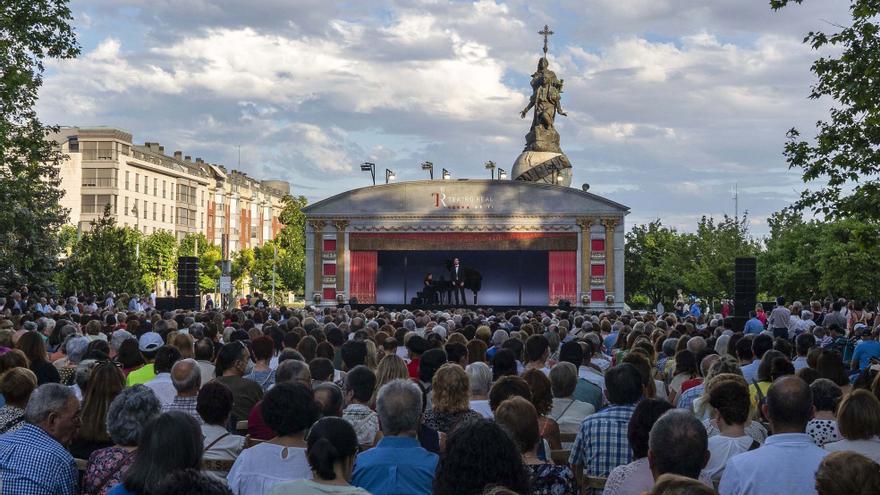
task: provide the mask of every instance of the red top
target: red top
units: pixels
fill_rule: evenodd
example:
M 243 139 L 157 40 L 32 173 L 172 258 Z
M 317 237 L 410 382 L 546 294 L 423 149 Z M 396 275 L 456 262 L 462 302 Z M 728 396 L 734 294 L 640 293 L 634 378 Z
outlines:
M 682 382 L 681 391 L 682 393 L 687 390 L 696 386 L 702 384 L 703 380 L 702 378 L 694 378 L 689 380 Z
M 419 379 L 419 366 L 420 358 L 413 358 L 407 366 L 410 378 Z
M 252 438 L 260 440 L 269 440 L 275 437 L 277 435 L 266 425 L 261 412 L 261 405 L 262 401 L 258 401 L 251 410 L 248 417 L 248 433 Z

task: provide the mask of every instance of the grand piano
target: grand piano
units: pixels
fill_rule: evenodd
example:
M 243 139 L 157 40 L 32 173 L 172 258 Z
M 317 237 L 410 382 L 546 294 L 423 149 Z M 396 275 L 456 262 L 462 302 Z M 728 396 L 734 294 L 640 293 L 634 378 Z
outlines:
M 420 304 L 432 305 L 437 304 L 448 305 L 453 304 L 454 298 L 452 280 L 446 280 L 446 277 L 442 277 L 438 280 L 435 280 L 430 287 L 418 293 L 416 298 Z M 473 304 L 477 305 L 478 293 L 481 289 L 482 277 L 480 272 L 472 268 L 466 266 L 462 266 L 462 273 L 464 281 L 464 288 L 473 292 Z M 445 266 L 447 272 L 451 272 L 452 268 L 452 260 L 446 260 Z

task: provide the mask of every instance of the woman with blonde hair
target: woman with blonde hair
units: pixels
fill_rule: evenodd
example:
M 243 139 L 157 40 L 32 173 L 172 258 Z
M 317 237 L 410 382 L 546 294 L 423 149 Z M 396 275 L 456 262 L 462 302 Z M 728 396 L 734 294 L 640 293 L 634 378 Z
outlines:
M 443 433 L 450 433 L 459 423 L 472 419 L 478 419 L 483 416 L 469 408 L 469 379 L 467 374 L 460 366 L 450 363 L 446 363 L 439 368 L 432 379 L 432 396 L 431 409 L 425 412 L 423 419 L 424 425 Z
M 404 360 L 399 356 L 395 354 L 386 354 L 378 364 L 376 368 L 376 383 L 370 403 L 371 407 L 375 407 L 377 395 L 380 388 L 387 383 L 399 379 L 409 379 L 408 369 Z
M 364 341 L 366 348 L 366 354 L 364 363 L 367 367 L 375 372 L 378 366 L 377 357 L 377 346 L 372 340 L 366 339 Z

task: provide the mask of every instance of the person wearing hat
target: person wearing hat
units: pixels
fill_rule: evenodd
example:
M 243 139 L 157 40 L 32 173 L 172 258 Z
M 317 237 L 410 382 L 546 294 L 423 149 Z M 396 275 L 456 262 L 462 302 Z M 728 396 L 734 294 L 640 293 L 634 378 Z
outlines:
M 871 363 L 871 359 L 880 359 L 880 342 L 877 341 L 877 335 L 880 330 L 880 326 L 871 331 L 867 325 L 863 323 L 857 323 L 853 329 L 854 335 L 862 339 L 857 343 L 853 353 L 851 366 L 853 371 L 866 369 Z
M 160 334 L 153 332 L 145 332 L 139 339 L 139 349 L 146 363 L 144 366 L 128 374 L 126 384 L 129 387 L 138 384 L 144 384 L 156 377 L 154 365 L 155 358 L 159 348 L 163 346 L 164 342 Z
M 421 355 L 432 347 L 430 343 L 424 338 L 418 335 L 411 335 L 411 337 L 406 340 L 406 347 L 409 352 L 410 361 L 407 365 L 408 371 L 410 377 L 416 379 L 419 377 L 419 366 Z

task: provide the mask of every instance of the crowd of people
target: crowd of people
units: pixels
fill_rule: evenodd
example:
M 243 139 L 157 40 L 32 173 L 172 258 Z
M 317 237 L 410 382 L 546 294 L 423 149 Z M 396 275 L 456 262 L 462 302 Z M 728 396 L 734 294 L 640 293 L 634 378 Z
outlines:
M 768 314 L 759 305 L 743 330 L 722 314 L 589 312 L 580 310 L 508 311 L 474 308 L 439 311 L 341 307 L 271 308 L 264 304 L 228 310 L 162 312 L 93 298 L 71 298 L 56 306 L 18 291 L 0 302 L 0 491 L 3 495 L 332 494 L 544 495 L 583 494 L 876 494 L 880 492 L 880 318 L 857 302 L 837 301 L 786 304 L 781 298 Z

